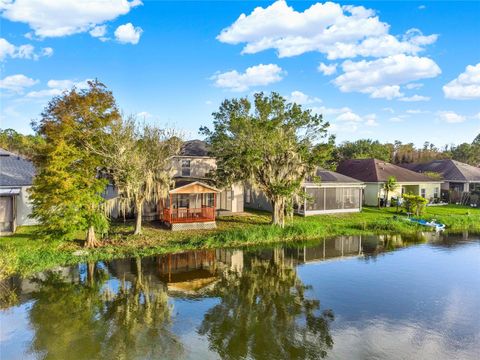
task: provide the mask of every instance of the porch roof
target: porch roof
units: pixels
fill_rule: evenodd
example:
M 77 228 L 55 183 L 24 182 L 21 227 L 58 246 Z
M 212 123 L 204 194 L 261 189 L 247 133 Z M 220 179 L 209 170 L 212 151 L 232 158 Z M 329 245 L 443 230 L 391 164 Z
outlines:
M 195 181 L 178 187 L 169 191 L 169 194 L 189 194 L 210 193 L 216 193 L 220 192 L 220 190 L 212 186 L 211 186 L 199 181 Z

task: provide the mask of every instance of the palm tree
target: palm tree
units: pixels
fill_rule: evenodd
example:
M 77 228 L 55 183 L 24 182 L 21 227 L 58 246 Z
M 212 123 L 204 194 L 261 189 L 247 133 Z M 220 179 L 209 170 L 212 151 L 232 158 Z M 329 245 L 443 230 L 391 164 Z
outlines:
M 388 205 L 388 199 L 389 193 L 394 191 L 398 186 L 397 180 L 394 176 L 390 176 L 387 181 L 384 185 L 383 188 L 386 193 L 385 203 L 384 203 L 386 208 Z

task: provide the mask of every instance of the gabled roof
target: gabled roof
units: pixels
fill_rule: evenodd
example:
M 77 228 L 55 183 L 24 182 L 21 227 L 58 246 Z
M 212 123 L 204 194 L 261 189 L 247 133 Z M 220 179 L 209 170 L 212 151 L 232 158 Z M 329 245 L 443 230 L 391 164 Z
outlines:
M 351 160 L 346 160 L 339 164 L 337 168 L 337 172 L 365 182 L 386 182 L 390 176 L 395 177 L 398 182 L 435 182 L 437 181 L 426 176 L 390 163 L 376 159 L 353 159 Z
M 362 181 L 353 178 L 339 173 L 323 169 L 324 168 L 318 168 L 316 172 L 316 176 L 320 178 L 320 184 L 331 183 L 340 183 L 357 184 L 361 185 Z
M 480 168 L 476 167 L 457 161 L 449 159 L 442 160 L 435 160 L 425 163 L 421 163 L 401 164 L 400 166 L 420 173 L 429 172 L 435 172 L 440 174 L 444 180 L 465 182 L 470 181 L 480 181 Z
M 181 148 L 180 155 L 183 156 L 208 156 L 208 146 L 205 141 L 199 140 L 192 140 L 188 141 L 185 141 L 182 146 Z
M 169 192 L 171 194 L 176 194 L 197 193 L 216 193 L 220 192 L 220 190 L 214 187 L 199 181 L 193 181 L 195 182 L 190 182 L 174 188 L 174 189 Z
M 13 187 L 28 186 L 32 185 L 35 173 L 35 169 L 32 162 L 18 155 L 0 148 L 0 186 L 11 186 Z

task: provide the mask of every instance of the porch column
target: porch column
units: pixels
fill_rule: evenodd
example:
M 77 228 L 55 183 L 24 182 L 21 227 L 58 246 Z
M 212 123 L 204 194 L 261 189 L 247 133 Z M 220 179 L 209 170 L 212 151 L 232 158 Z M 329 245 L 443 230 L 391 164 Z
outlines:
M 214 201 L 213 214 L 213 218 L 215 221 L 216 211 L 216 193 L 214 193 Z
M 169 213 L 169 220 L 168 218 L 170 225 L 172 222 L 172 218 L 173 202 L 173 196 L 174 195 L 170 194 L 170 198 L 169 209 L 170 210 Z

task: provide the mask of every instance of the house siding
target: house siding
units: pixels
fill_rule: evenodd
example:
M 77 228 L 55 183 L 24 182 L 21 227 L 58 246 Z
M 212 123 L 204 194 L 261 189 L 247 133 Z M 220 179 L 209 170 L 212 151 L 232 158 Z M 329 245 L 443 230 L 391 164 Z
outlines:
M 17 195 L 16 203 L 17 217 L 17 225 L 34 225 L 39 224 L 37 220 L 30 218 L 32 211 L 32 205 L 30 200 L 28 191 L 30 187 L 24 186 L 26 187 L 22 187 L 19 195 Z
M 411 192 L 417 195 L 421 195 L 424 188 L 425 192 L 425 198 L 428 200 L 433 199 L 435 195 L 435 189 L 437 189 L 437 196 L 440 197 L 441 190 L 442 186 L 442 182 L 422 183 L 399 183 L 397 188 L 393 191 L 389 191 L 388 202 L 394 197 L 402 197 L 402 188 L 405 188 L 404 192 L 407 193 Z M 371 206 L 378 206 L 378 198 L 384 198 L 385 194 L 383 187 L 385 183 L 367 183 L 365 188 L 364 195 L 364 205 Z
M 179 156 L 172 159 L 172 168 L 171 173 L 174 178 L 181 178 L 186 179 L 190 178 L 195 179 L 204 179 L 208 177 L 209 173 L 216 169 L 216 162 L 215 158 L 204 156 Z M 244 212 L 244 188 L 242 184 L 238 183 L 223 189 L 219 196 L 226 197 L 228 200 L 228 204 L 219 205 L 216 207 L 220 210 L 226 210 L 233 213 Z M 190 175 L 186 177 L 182 170 L 185 168 L 182 165 L 186 161 L 190 161 Z

